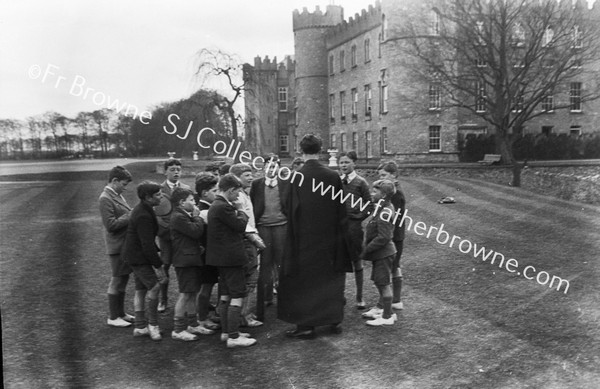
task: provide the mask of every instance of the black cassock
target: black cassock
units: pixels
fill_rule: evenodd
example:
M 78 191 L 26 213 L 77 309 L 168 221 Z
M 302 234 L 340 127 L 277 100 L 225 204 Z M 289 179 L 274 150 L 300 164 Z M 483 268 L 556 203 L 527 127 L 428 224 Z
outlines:
M 331 190 L 338 191 L 342 190 L 342 183 L 338 174 L 315 160 L 308 160 L 297 175 L 291 176 L 287 204 L 288 227 L 285 251 L 280 274 L 278 292 L 278 319 L 301 326 L 317 326 L 341 323 L 343 319 L 344 304 L 345 272 L 352 271 L 347 239 L 347 222 L 345 205 L 340 202 L 339 197 L 332 201 Z M 322 182 L 324 190 L 332 186 L 324 196 L 320 188 L 312 190 Z

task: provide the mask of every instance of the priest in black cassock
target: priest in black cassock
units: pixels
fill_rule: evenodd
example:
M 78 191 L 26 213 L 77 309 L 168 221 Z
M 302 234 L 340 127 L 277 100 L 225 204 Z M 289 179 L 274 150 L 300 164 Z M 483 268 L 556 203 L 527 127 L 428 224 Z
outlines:
M 297 325 L 295 329 L 287 330 L 286 335 L 293 338 L 310 339 L 316 337 L 315 326 L 327 326 L 335 333 L 341 333 L 341 323 L 343 319 L 344 305 L 345 272 L 352 272 L 350 253 L 346 239 L 347 223 L 345 204 L 339 202 L 339 197 L 332 201 L 331 191 L 341 191 L 343 186 L 338 173 L 320 164 L 318 157 L 323 142 L 316 135 L 309 134 L 304 136 L 299 144 L 306 164 L 290 180 L 289 193 L 287 201 L 288 229 L 284 255 L 280 273 L 278 292 L 278 319 Z M 313 190 L 322 182 L 323 191 L 332 186 L 324 195 L 320 189 Z

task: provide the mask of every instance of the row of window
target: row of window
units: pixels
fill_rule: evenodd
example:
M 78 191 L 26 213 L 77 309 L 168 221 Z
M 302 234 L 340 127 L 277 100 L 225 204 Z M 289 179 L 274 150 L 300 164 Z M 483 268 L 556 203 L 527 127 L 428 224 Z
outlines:
M 582 82 L 571 82 L 569 86 L 569 96 L 570 112 L 582 112 Z M 486 103 L 486 90 L 484 82 L 476 82 L 476 88 L 477 94 L 475 104 L 475 108 L 477 112 L 486 112 L 487 108 Z M 429 109 L 432 110 L 440 109 L 441 105 L 441 89 L 439 85 L 431 84 L 429 92 Z M 541 107 L 542 111 L 547 112 L 554 112 L 554 95 L 548 95 L 542 100 Z M 520 112 L 523 108 L 523 96 L 518 96 L 512 111 L 515 112 Z
M 366 37 L 363 42 L 363 53 L 364 63 L 367 63 L 371 61 L 371 49 L 370 38 Z M 350 49 L 350 68 L 354 68 L 358 66 L 357 49 L 357 45 L 353 44 Z M 346 53 L 345 49 L 341 49 L 339 53 L 339 72 L 344 72 L 346 69 Z M 329 59 L 329 72 L 332 76 L 335 72 L 335 61 L 334 54 L 330 54 Z M 378 45 L 378 57 L 381 58 L 381 45 Z M 381 32 L 379 35 L 379 41 L 383 40 Z
M 365 120 L 370 120 L 373 109 L 373 92 L 370 84 L 364 85 L 364 110 Z M 379 113 L 384 114 L 388 112 L 388 86 L 380 82 L 378 83 L 379 99 Z M 359 102 L 358 89 L 353 87 L 350 91 L 350 113 L 352 122 L 356 122 L 358 118 L 358 106 Z M 345 123 L 347 118 L 346 115 L 346 108 L 347 104 L 346 99 L 346 91 L 341 91 L 339 94 L 339 111 L 341 123 Z M 329 99 L 330 120 L 331 124 L 335 123 L 336 115 L 336 94 L 330 94 Z
M 372 158 L 373 154 L 372 150 L 373 136 L 372 131 L 366 131 L 365 134 L 364 154 L 360 151 L 358 144 L 358 132 L 351 132 L 351 143 L 348 145 L 347 133 L 341 133 L 340 138 L 339 147 L 337 134 L 330 134 L 330 148 L 336 148 L 341 152 L 353 150 L 357 152 L 360 155 L 366 155 L 367 158 Z M 429 126 L 428 130 L 429 142 L 429 152 L 437 152 L 441 151 L 441 126 Z M 388 132 L 386 126 L 380 130 L 380 154 L 388 153 Z

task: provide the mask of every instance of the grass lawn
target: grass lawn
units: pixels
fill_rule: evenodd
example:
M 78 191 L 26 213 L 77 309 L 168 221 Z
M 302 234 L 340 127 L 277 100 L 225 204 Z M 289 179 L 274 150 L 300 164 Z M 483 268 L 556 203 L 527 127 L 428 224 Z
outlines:
M 567 294 L 518 275 L 434 240 L 408 232 L 403 257 L 405 310 L 399 314 L 399 322 L 391 328 L 368 328 L 354 307 L 354 279 L 348 274 L 346 315 L 341 336 L 320 331 L 317 340 L 287 340 L 282 333 L 289 325 L 275 319 L 275 307 L 266 308 L 266 325 L 250 331 L 259 341 L 250 349 L 229 350 L 213 335 L 188 344 L 171 340 L 172 310 L 159 319 L 166 336 L 161 343 L 131 336 L 131 329 L 108 328 L 106 293 L 110 268 L 105 254 L 97 198 L 105 184 L 106 172 L 76 172 L 19 176 L 20 182 L 0 183 L 0 277 L 4 386 L 8 388 L 84 387 L 111 388 L 598 388 L 600 381 L 600 295 L 598 254 L 600 250 L 600 207 L 569 202 L 479 180 L 455 177 L 401 177 L 410 218 L 431 227 L 443 224 L 447 232 L 518 260 L 520 271 L 527 265 L 570 281 Z M 128 165 L 137 183 L 144 179 L 162 180 L 151 162 Z M 365 285 L 368 303 L 375 303 L 378 295 L 370 280 L 367 265 Z M 171 282 L 170 307 L 176 302 L 176 281 Z M 454 196 L 456 204 L 437 204 L 442 196 Z M 125 194 L 130 204 L 137 204 L 133 187 Z M 192 183 L 193 177 L 187 174 L 183 182 Z M 128 298 L 129 312 L 133 311 L 132 300 Z M 134 295 L 130 281 L 128 296 Z

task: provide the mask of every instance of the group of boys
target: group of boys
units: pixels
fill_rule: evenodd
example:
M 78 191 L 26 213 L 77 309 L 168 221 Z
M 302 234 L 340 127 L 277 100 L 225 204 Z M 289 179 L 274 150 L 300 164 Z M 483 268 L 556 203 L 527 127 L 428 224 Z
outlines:
M 372 263 L 372 278 L 381 296 L 377 305 L 362 314 L 362 318 L 369 319 L 366 324 L 372 326 L 392 325 L 397 319 L 397 315 L 391 309 L 400 310 L 404 308 L 401 299 L 402 275 L 400 265 L 405 230 L 404 225 L 395 224 L 381 215 L 392 215 L 398 208 L 402 215 L 405 211 L 405 199 L 397 178 L 398 166 L 392 161 L 382 163 L 377 169 L 379 178 L 370 189 L 366 180 L 355 172 L 357 156 L 354 151 L 340 153 L 339 164 L 344 191 L 351 194 L 355 200 L 346 202 L 348 221 L 349 248 L 353 251 L 353 268 L 356 286 L 356 308 L 362 310 L 366 309 L 366 304 L 363 299 L 363 259 Z M 366 203 L 371 206 L 363 207 Z
M 275 155 L 265 160 L 265 177 L 255 180 L 251 168 L 247 164 L 223 165 L 213 173 L 200 173 L 196 178 L 195 193 L 179 180 L 182 170 L 180 161 L 172 158 L 164 163 L 166 179 L 162 184 L 146 181 L 138 184 L 137 193 L 140 202 L 133 210 L 121 195 L 133 178 L 125 168 L 118 166 L 110 170 L 108 183 L 99 199 L 107 250 L 111 262 L 112 276 L 108 289 L 109 317 L 107 323 L 118 328 L 134 325 L 133 336 L 149 336 L 154 340 L 163 339 L 158 324 L 158 313 L 166 311 L 170 267 L 174 266 L 180 292 L 174 310 L 173 340 L 196 341 L 199 335 L 209 335 L 221 328 L 221 339 L 230 347 L 246 347 L 257 343 L 249 334 L 239 331 L 240 325 L 255 327 L 263 325 L 250 310 L 248 295 L 257 285 L 259 252 L 261 256 L 260 277 L 266 304 L 272 304 L 286 233 L 286 182 L 277 177 L 279 161 Z M 367 308 L 363 298 L 363 260 L 372 261 L 372 278 L 380 293 L 378 304 L 362 314 L 369 326 L 392 325 L 397 319 L 392 309 L 403 309 L 401 298 L 402 275 L 400 265 L 405 229 L 379 217 L 386 208 L 391 215 L 395 209 L 405 212 L 405 199 L 397 180 L 397 165 L 393 162 L 382 163 L 378 168 L 379 179 L 370 190 L 367 181 L 355 172 L 356 152 L 341 153 L 339 164 L 344 191 L 367 202 L 377 202 L 380 207 L 364 209 L 346 202 L 349 221 L 348 240 L 354 253 L 353 267 L 356 285 L 356 308 L 363 310 Z M 124 312 L 125 291 L 131 271 L 135 276 L 134 317 Z M 218 307 L 212 307 L 210 300 L 213 287 L 219 283 Z M 297 170 L 303 165 L 301 160 L 291 166 Z M 211 308 L 216 310 L 212 321 L 208 316 Z
M 132 211 L 121 194 L 131 179 L 131 174 L 121 167 L 114 167 L 109 174 L 109 183 L 100 197 L 100 207 L 104 225 L 108 252 L 113 270 L 113 277 L 109 286 L 109 325 L 120 327 L 134 325 L 134 336 L 148 335 L 154 340 L 163 339 L 158 324 L 158 313 L 167 309 L 167 293 L 170 267 L 174 266 L 179 288 L 179 295 L 174 308 L 174 320 L 173 339 L 185 341 L 197 340 L 199 335 L 210 335 L 221 327 L 221 340 L 226 342 L 228 347 L 246 347 L 257 343 L 249 334 L 239 331 L 239 326 L 256 327 L 262 324 L 251 311 L 247 295 L 256 287 L 258 276 L 258 253 L 263 252 L 263 277 L 270 293 L 268 304 L 272 303 L 273 284 L 276 279 L 278 258 L 281 254 L 286 221 L 283 204 L 283 193 L 279 190 L 272 191 L 279 181 L 275 175 L 279 160 L 273 159 L 266 177 L 254 182 L 253 198 L 248 193 L 253 183 L 252 169 L 244 163 L 221 167 L 218 172 L 223 174 L 220 178 L 210 173 L 201 173 L 196 178 L 196 194 L 186 185 L 180 182 L 181 162 L 171 158 L 164 165 L 166 180 L 161 184 L 145 181 L 136 188 L 140 202 Z M 135 276 L 136 289 L 134 302 L 135 316 L 124 314 L 123 303 L 128 276 L 132 271 Z M 215 316 L 219 318 L 220 324 L 208 318 L 211 293 L 215 283 L 219 283 L 219 296 Z M 258 233 L 259 227 L 268 238 L 268 249 Z

